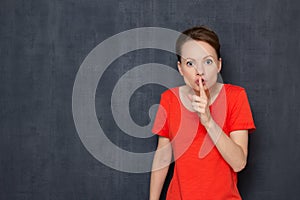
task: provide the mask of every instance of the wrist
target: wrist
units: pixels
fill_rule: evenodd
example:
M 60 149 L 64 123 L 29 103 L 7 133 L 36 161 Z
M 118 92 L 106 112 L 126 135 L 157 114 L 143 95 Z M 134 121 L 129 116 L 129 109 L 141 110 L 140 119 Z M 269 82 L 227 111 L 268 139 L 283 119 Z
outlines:
M 206 124 L 203 126 L 205 127 L 207 131 L 211 130 L 211 129 L 214 125 L 215 123 L 213 119 L 211 117 Z

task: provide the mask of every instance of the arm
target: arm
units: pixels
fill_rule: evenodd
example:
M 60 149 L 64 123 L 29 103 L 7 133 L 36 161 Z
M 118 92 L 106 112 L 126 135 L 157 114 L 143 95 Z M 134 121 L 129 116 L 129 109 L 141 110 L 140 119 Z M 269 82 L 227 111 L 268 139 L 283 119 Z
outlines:
M 150 200 L 158 200 L 167 174 L 168 173 L 169 165 L 171 161 L 172 155 L 172 151 L 169 139 L 164 137 L 159 137 L 157 149 L 154 156 L 152 167 L 151 179 L 150 184 Z M 160 148 L 165 147 L 162 149 Z
M 204 126 L 213 142 L 224 159 L 232 168 L 235 172 L 239 172 L 245 167 L 247 159 L 248 137 L 248 130 L 243 130 L 233 131 L 230 133 L 230 137 L 226 135 L 210 115 L 209 104 L 209 100 L 203 86 L 200 81 L 199 88 L 200 92 L 200 96 L 194 94 L 191 99 L 193 108 L 198 114 L 201 122 Z
M 224 159 L 232 168 L 235 172 L 239 172 L 240 171 L 245 167 L 247 162 L 248 146 L 248 130 L 241 130 L 233 131 L 230 133 L 230 137 L 226 135 L 220 127 L 215 123 L 213 119 L 211 119 L 207 126 L 205 126 L 212 140 L 216 146 L 218 150 Z

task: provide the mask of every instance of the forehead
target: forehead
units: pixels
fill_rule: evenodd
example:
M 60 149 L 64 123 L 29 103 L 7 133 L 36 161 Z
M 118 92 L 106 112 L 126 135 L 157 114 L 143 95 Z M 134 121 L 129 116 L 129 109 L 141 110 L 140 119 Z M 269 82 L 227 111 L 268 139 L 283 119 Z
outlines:
M 210 55 L 210 56 L 217 57 L 215 49 L 209 44 L 208 43 L 203 41 L 189 40 L 182 45 L 181 52 L 182 55 L 181 56 L 185 58 L 189 58 L 200 59 Z

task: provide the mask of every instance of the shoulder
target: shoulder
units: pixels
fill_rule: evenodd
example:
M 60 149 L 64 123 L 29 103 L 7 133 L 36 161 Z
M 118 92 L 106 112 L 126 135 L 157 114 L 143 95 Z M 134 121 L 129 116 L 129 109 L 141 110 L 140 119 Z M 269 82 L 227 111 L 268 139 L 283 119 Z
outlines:
M 162 105 L 169 106 L 174 107 L 172 106 L 178 105 L 180 97 L 179 96 L 179 87 L 176 87 L 168 89 L 161 94 L 161 99 L 160 101 Z
M 224 84 L 225 89 L 227 97 L 232 98 L 238 97 L 240 95 L 244 93 L 245 94 L 246 92 L 244 88 L 240 86 L 229 84 Z
M 161 94 L 161 97 L 164 98 L 170 98 L 178 96 L 179 92 L 178 94 L 179 91 L 179 87 L 176 87 L 168 89 Z
M 224 84 L 226 93 L 226 97 L 228 105 L 235 106 L 239 104 L 244 104 L 242 103 L 248 102 L 248 99 L 246 91 L 244 88 L 236 85 L 228 84 Z
M 224 84 L 226 90 L 230 92 L 237 93 L 238 93 L 245 90 L 243 87 L 231 84 Z

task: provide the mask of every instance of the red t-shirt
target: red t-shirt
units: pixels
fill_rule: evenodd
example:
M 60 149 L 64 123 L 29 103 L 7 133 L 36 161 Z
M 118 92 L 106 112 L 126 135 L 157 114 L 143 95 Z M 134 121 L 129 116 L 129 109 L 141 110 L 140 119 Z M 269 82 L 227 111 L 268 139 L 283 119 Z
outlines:
M 204 126 L 201 124 L 197 113 L 190 111 L 184 107 L 179 98 L 179 87 L 168 90 L 161 95 L 160 107 L 158 109 L 152 131 L 157 135 L 169 138 L 171 142 L 175 161 L 174 173 L 167 194 L 167 199 L 172 200 L 222 200 L 241 199 L 240 195 L 237 188 L 237 175 L 223 158 L 211 141 Z M 240 130 L 245 130 L 254 131 L 255 127 L 246 93 L 243 88 L 229 84 L 224 84 L 218 96 L 210 107 L 212 117 L 229 137 L 231 131 Z M 200 158 L 199 153 L 202 146 L 207 147 L 205 157 Z

